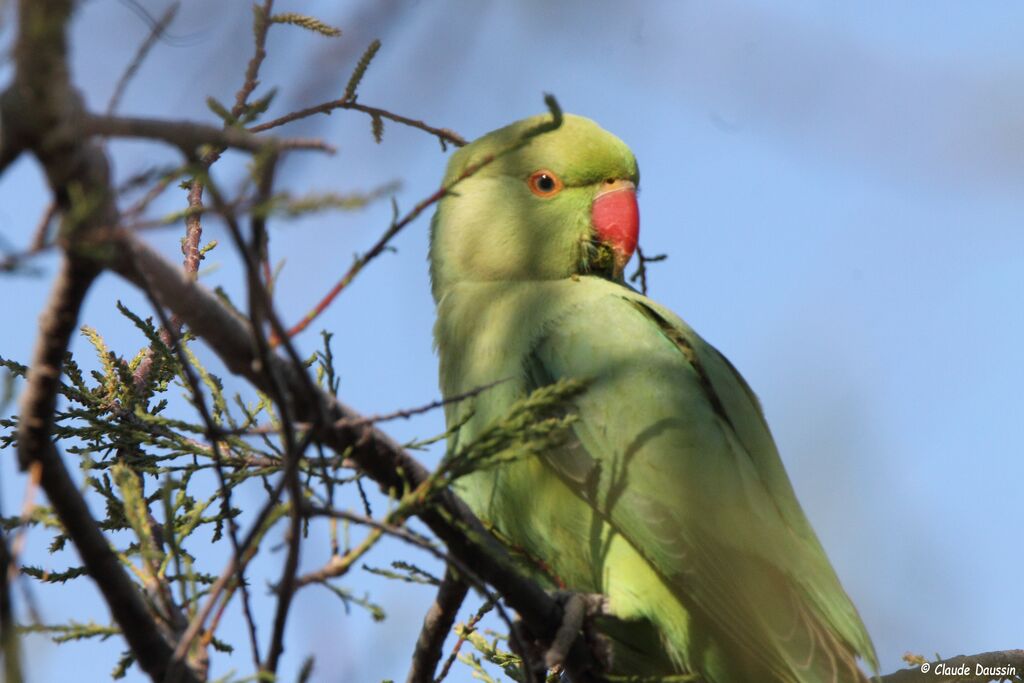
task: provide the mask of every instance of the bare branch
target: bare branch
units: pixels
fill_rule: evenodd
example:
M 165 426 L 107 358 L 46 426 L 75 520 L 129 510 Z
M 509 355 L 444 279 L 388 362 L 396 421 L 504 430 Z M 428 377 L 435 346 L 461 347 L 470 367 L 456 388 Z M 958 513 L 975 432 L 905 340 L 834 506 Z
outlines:
M 366 113 L 373 117 L 377 117 L 390 120 L 428 133 L 436 137 L 441 141 L 459 147 L 464 146 L 467 141 L 462 137 L 450 129 L 431 126 L 422 121 L 399 115 L 384 109 L 365 105 L 351 99 L 341 98 L 287 114 L 267 122 L 253 126 L 247 129 L 252 133 L 259 133 L 298 120 L 318 114 L 329 114 L 336 110 L 353 110 Z
M 453 625 L 455 619 L 468 591 L 468 585 L 448 566 L 435 598 L 426 615 L 414 650 L 411 667 L 407 679 L 407 683 L 431 683 L 442 652 L 443 645 Z
M 233 555 L 217 580 L 211 587 L 206 601 L 193 618 L 179 640 L 173 655 L 175 661 L 184 661 L 193 642 L 200 633 L 216 602 L 222 596 L 230 581 L 234 580 L 242 572 L 254 553 L 254 544 L 265 531 L 264 526 L 273 511 L 273 503 L 283 490 L 283 478 L 275 487 L 268 503 L 258 513 L 249 532 L 240 544 L 240 553 Z
M 38 340 L 33 360 L 28 372 L 26 387 L 21 398 L 21 417 L 19 429 L 19 460 L 22 470 L 26 469 L 38 459 L 42 462 L 45 469 L 48 464 L 64 470 L 61 462 L 47 462 L 48 451 L 53 448 L 50 440 L 63 358 L 72 334 L 77 326 L 78 315 L 88 289 L 98 272 L 96 266 L 71 258 L 66 258 L 52 290 L 49 302 L 40 319 Z
M 584 618 L 586 614 L 586 601 L 582 596 L 574 594 L 569 596 L 564 609 L 563 621 L 545 656 L 545 667 L 552 668 L 559 666 L 563 663 L 572 644 L 576 640 L 583 625 Z
M 434 683 L 441 683 L 447 676 L 452 666 L 455 661 L 462 646 L 465 642 L 468 634 L 475 630 L 477 623 L 492 609 L 497 605 L 495 599 L 488 599 L 467 622 L 463 628 L 459 630 L 459 636 L 450 654 L 446 660 L 438 676 L 434 679 Z
M 33 236 L 32 242 L 29 248 L 29 253 L 36 253 L 43 250 L 46 247 L 50 230 L 50 226 L 58 213 L 57 202 L 50 202 L 47 207 L 37 226 L 36 230 Z
M 106 108 L 106 114 L 110 115 L 116 110 L 128 85 L 139 69 L 158 39 L 162 35 L 174 18 L 180 6 L 180 1 L 176 1 L 169 6 L 161 17 L 151 26 L 151 30 L 120 78 L 117 83 Z
M 335 148 L 319 140 L 293 139 L 279 139 L 260 137 L 241 129 L 232 127 L 221 128 L 193 122 L 130 117 L 86 115 L 81 125 L 86 134 L 112 137 L 137 138 L 162 141 L 177 147 L 188 157 L 194 157 L 201 146 L 207 145 L 224 148 L 233 148 L 255 153 L 264 149 L 282 149 L 315 150 L 333 153 Z
M 249 304 L 249 313 L 261 367 L 268 386 L 268 392 L 281 414 L 282 434 L 285 444 L 285 466 L 282 478 L 291 500 L 287 551 L 278 588 L 278 598 L 270 643 L 266 660 L 261 669 L 275 676 L 284 647 L 284 631 L 295 591 L 300 550 L 303 496 L 298 475 L 300 458 L 311 439 L 311 432 L 300 443 L 296 438 L 289 394 L 272 362 L 272 351 L 263 332 L 263 320 L 269 320 L 272 326 L 281 326 L 274 312 L 269 291 L 262 280 L 259 267 L 266 242 L 266 220 L 263 211 L 252 215 L 252 241 L 246 245 L 237 222 L 229 213 L 225 215 L 231 234 L 244 258 L 246 269 Z M 260 203 L 264 203 L 270 198 L 278 157 L 272 153 L 262 159 L 258 191 Z M 311 388 L 302 363 L 292 347 L 287 347 L 294 367 L 307 382 L 305 389 Z M 210 185 L 210 193 L 219 210 L 223 211 L 224 202 L 215 187 Z M 318 424 L 322 418 L 322 413 L 313 418 Z
M 81 266 L 77 260 L 67 259 L 53 291 L 50 304 L 40 324 L 40 340 L 23 397 L 19 438 L 19 458 L 24 463 L 38 462 L 41 466 L 41 485 L 92 577 L 96 582 L 139 664 L 152 677 L 159 681 L 173 672 L 184 681 L 197 681 L 189 669 L 175 671 L 171 664 L 171 648 L 160 632 L 138 589 L 126 572 L 93 518 L 85 501 L 50 438 L 61 359 L 76 322 L 78 312 L 87 289 L 82 283 L 84 277 L 92 278 L 96 274 L 90 265 L 84 275 L 76 271 Z
M 637 255 L 638 259 L 636 271 L 629 277 L 629 282 L 635 282 L 639 281 L 641 293 L 647 295 L 648 290 L 647 273 L 647 264 L 664 261 L 668 258 L 667 254 L 660 254 L 653 256 L 646 256 L 640 246 L 637 244 Z

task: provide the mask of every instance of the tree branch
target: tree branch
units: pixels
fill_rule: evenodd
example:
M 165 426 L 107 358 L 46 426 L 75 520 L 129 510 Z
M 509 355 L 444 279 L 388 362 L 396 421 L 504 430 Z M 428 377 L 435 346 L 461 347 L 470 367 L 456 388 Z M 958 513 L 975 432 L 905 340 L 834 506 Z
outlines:
M 86 114 L 81 124 L 84 134 L 112 137 L 137 138 L 162 141 L 177 147 L 190 158 L 195 157 L 198 149 L 204 145 L 238 149 L 254 153 L 264 149 L 296 149 L 325 151 L 331 153 L 335 151 L 333 147 L 319 140 L 270 138 L 258 136 L 238 128 L 223 128 L 187 121 L 174 121 L 136 117 L 104 116 Z
M 308 377 L 301 377 L 292 364 L 272 354 L 267 360 L 274 368 L 261 368 L 249 323 L 225 307 L 216 297 L 133 236 L 123 231 L 117 241 L 117 253 L 112 268 L 136 285 L 146 280 L 141 274 L 145 270 L 160 303 L 181 317 L 195 334 L 205 340 L 231 371 L 247 378 L 260 390 L 268 391 L 268 370 L 281 378 L 292 400 L 295 420 L 317 423 L 320 415 L 327 414 L 331 420 L 316 430 L 315 437 L 338 453 L 345 453 L 387 494 L 401 492 L 425 483 L 431 473 L 386 435 L 369 425 L 353 426 L 362 420 L 360 415 L 319 389 L 308 390 Z M 520 615 L 538 638 L 551 641 L 562 622 L 562 607 L 538 585 L 518 573 L 506 551 L 498 545 L 465 504 L 449 491 L 439 493 L 432 505 L 418 512 L 419 518 L 444 542 L 453 556 L 473 568 L 479 576 L 494 586 Z M 580 683 L 596 679 L 594 664 L 579 638 L 570 649 L 566 666 Z
M 107 105 L 106 114 L 111 115 L 117 108 L 129 83 L 139 69 L 158 39 L 173 20 L 180 7 L 180 0 L 176 0 L 165 11 L 159 20 L 153 24 L 149 33 L 126 68 L 116 85 Z
M 93 265 L 67 257 L 40 323 L 39 341 L 22 398 L 18 455 L 24 466 L 37 461 L 41 466 L 41 485 L 90 574 L 102 592 L 105 600 L 141 668 L 155 680 L 164 680 L 173 670 L 180 681 L 198 681 L 188 668 L 175 670 L 170 664 L 172 652 L 136 586 L 124 569 L 93 517 L 77 485 L 71 477 L 50 437 L 62 360 L 88 286 L 95 274 Z
M 431 126 L 422 121 L 402 116 L 381 108 L 364 105 L 348 98 L 341 98 L 293 112 L 267 122 L 253 126 L 248 129 L 252 133 L 262 132 L 288 123 L 318 114 L 329 114 L 335 110 L 354 110 L 366 113 L 373 117 L 383 118 L 424 131 L 438 138 L 443 144 L 447 143 L 460 147 L 466 145 L 466 140 L 456 133 L 448 129 Z
M 442 653 L 443 644 L 452 628 L 454 621 L 468 591 L 468 585 L 448 566 L 434 601 L 426 614 L 413 654 L 411 667 L 407 679 L 407 683 L 431 683 Z
M 51 439 L 63 358 L 88 289 L 101 270 L 93 251 L 81 249 L 81 244 L 90 233 L 117 224 L 118 218 L 107 160 L 101 150 L 82 133 L 82 99 L 70 82 L 66 60 L 67 50 L 65 28 L 72 12 L 71 0 L 22 0 L 19 9 L 19 30 L 15 48 L 16 68 L 14 80 L 0 101 L 4 135 L 17 140 L 20 147 L 31 151 L 43 165 L 60 213 L 65 217 L 68 249 L 40 322 L 38 341 L 22 397 L 18 439 L 18 457 L 23 469 L 36 462 L 41 467 L 40 483 L 93 580 L 97 584 L 141 668 L 155 680 L 197 681 L 191 669 L 171 667 L 171 650 L 137 588 L 126 572 L 93 518 L 82 495 Z

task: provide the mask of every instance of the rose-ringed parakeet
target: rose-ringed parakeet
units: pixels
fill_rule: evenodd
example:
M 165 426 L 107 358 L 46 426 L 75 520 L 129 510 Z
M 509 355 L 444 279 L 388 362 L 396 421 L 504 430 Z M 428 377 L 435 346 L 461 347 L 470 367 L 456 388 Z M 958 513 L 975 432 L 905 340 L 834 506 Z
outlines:
M 674 314 L 624 284 L 622 273 L 638 242 L 637 162 L 626 144 L 588 119 L 566 114 L 561 127 L 521 143 L 524 133 L 546 120 L 535 116 L 484 136 L 453 154 L 445 180 L 446 185 L 495 155 L 440 201 L 431 227 L 431 278 L 438 316 L 435 331 L 443 395 L 453 397 L 499 382 L 471 399 L 447 405 L 451 451 L 471 441 L 531 391 L 568 377 L 584 381 L 587 389 L 574 399 L 571 438 L 550 452 L 473 472 L 455 482 L 458 492 L 498 537 L 533 565 L 535 577 L 549 587 L 605 595 L 611 617 L 600 625 L 611 644 L 611 672 L 651 676 L 693 672 L 709 683 L 758 682 L 864 682 L 857 658 L 878 671 L 870 638 L 799 505 L 754 394 L 729 361 Z

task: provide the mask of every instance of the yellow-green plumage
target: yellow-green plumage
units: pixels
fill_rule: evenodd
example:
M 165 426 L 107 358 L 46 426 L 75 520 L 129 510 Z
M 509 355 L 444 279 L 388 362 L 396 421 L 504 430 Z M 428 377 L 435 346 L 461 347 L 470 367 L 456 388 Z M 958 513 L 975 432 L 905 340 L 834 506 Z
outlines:
M 569 444 L 543 456 L 472 473 L 455 484 L 468 505 L 552 587 L 607 594 L 615 618 L 605 629 L 614 644 L 613 665 L 615 673 L 655 675 L 692 671 L 710 683 L 862 681 L 856 657 L 877 668 L 871 641 L 797 502 L 755 397 L 729 362 L 674 315 L 607 274 L 598 277 L 587 270 L 595 240 L 589 210 L 602 181 L 616 179 L 638 182 L 636 163 L 625 144 L 585 118 L 567 116 L 561 128 L 538 137 L 464 181 L 439 206 L 432 229 L 431 267 L 438 317 L 435 330 L 444 396 L 453 396 L 499 380 L 507 380 L 466 402 L 448 406 L 448 424 L 461 424 L 449 447 L 467 443 L 530 391 L 565 377 L 586 380 L 588 389 L 573 401 L 578 418 Z M 454 155 L 447 180 L 458 177 L 466 166 L 508 147 L 538 119 L 529 119 L 481 138 Z M 531 194 L 526 180 L 540 168 L 560 175 L 566 188 L 551 198 Z

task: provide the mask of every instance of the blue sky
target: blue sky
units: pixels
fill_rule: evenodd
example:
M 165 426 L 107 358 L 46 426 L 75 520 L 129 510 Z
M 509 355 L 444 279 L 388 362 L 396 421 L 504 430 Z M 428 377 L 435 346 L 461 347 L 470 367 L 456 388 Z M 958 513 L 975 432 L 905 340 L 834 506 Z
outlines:
M 1024 476 L 1024 345 L 1024 203 L 1019 190 L 1024 177 L 1024 54 L 1018 38 L 1024 7 L 1018 3 L 600 2 L 345 2 L 279 2 L 279 9 L 308 11 L 344 29 L 336 42 L 284 27 L 273 29 L 263 84 L 281 86 L 272 114 L 340 96 L 355 59 L 375 36 L 384 46 L 361 87 L 360 99 L 473 137 L 542 109 L 542 92 L 553 92 L 566 110 L 593 118 L 631 145 L 641 165 L 641 245 L 650 253 L 669 253 L 669 260 L 651 267 L 651 292 L 728 355 L 759 394 L 800 500 L 867 625 L 887 672 L 898 667 L 904 651 L 948 655 L 1018 647 L 1024 642 L 1020 486 Z M 429 338 L 433 317 L 425 260 L 428 220 L 410 226 L 318 322 L 335 335 L 344 400 L 368 414 L 417 405 L 436 399 L 436 360 Z M 372 592 L 390 616 L 380 625 L 313 588 L 299 595 L 283 672 L 288 680 L 308 653 L 318 655 L 317 680 L 404 679 L 407 656 L 431 591 L 353 574 L 349 587 Z M 122 113 L 215 121 L 203 104 L 207 95 L 232 98 L 251 47 L 247 3 L 185 1 L 168 43 L 160 44 L 129 89 Z M 402 180 L 396 199 L 406 209 L 437 188 L 447 159 L 433 138 L 388 123 L 382 145 L 373 144 L 366 116 L 341 112 L 295 125 L 289 134 L 322 136 L 340 148 L 336 156 L 294 155 L 280 175 L 290 189 L 345 192 Z M 387 203 L 359 213 L 322 215 L 272 225 L 272 254 L 287 261 L 276 297 L 286 320 L 296 320 L 389 223 Z M 92 108 L 100 110 L 147 28 L 124 3 L 94 0 L 81 5 L 73 31 L 73 73 Z M 56 259 L 48 254 L 35 261 L 45 276 L 0 279 L 6 310 L 0 354 L 26 362 Z M 23 158 L 0 179 L 0 237 L 17 248 L 26 246 L 47 199 L 36 163 Z M 54 646 L 30 640 L 31 680 L 101 679 L 116 661 L 119 644 Z M 114 276 L 105 276 L 90 295 L 83 318 L 124 354 L 142 343 L 112 306 L 117 298 L 146 311 L 136 292 Z M 90 583 L 35 590 L 46 619 L 107 619 Z M 175 158 L 172 151 L 151 144 L 114 142 L 109 145 L 118 178 Z M 241 293 L 238 259 L 223 247 L 208 260 L 204 283 Z M 4 515 L 18 510 L 25 487 L 9 452 L 0 464 Z M 440 412 L 388 427 L 401 440 L 443 431 Z M 174 227 L 146 236 L 174 260 L 180 229 Z M 244 158 L 229 156 L 220 169 L 222 183 L 240 179 Z M 32 532 L 25 558 L 45 562 L 46 536 Z M 382 566 L 403 549 L 385 545 L 369 561 Z M 303 559 L 310 569 L 325 559 L 325 542 Z M 248 660 L 238 654 L 215 670 L 247 669 Z M 184 197 L 171 194 L 156 213 L 181 209 Z M 269 633 L 270 603 L 259 597 L 264 634 Z M 298 340 L 306 352 L 319 344 L 315 329 Z M 208 220 L 206 236 L 223 239 L 222 227 Z M 7 11 L 1 37 L 10 45 L 12 16 Z M 142 2 L 156 16 L 165 3 Z M 240 636 L 237 617 L 224 626 Z

